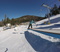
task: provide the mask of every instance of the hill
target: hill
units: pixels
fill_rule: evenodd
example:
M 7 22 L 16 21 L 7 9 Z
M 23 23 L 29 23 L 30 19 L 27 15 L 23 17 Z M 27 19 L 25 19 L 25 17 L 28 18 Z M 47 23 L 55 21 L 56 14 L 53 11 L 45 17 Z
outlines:
M 26 15 L 18 18 L 16 19 L 19 20 L 21 22 L 27 22 L 33 19 L 33 20 L 38 21 L 46 18 L 42 17 L 29 15 Z
M 23 23 L 28 22 L 33 19 L 34 21 L 38 21 L 46 18 L 42 17 L 41 17 L 29 15 L 24 15 L 26 16 L 19 17 L 14 19 L 14 18 L 11 19 L 7 18 L 2 21 L 5 26 L 7 23 L 11 23 L 13 25 Z M 1 23 L 0 26 L 2 26 Z

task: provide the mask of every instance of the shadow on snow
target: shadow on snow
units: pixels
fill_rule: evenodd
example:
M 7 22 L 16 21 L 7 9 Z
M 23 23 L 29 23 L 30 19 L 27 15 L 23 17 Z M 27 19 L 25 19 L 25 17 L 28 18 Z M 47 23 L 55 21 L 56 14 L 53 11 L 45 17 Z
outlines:
M 48 29 L 56 28 L 60 27 L 60 24 L 56 24 L 51 26 L 45 27 L 40 27 L 35 29 L 45 29 L 50 28 Z
M 56 23 L 60 21 L 60 17 L 58 17 L 49 21 L 51 22 L 49 23 Z M 48 24 L 48 21 L 46 21 L 45 20 L 46 24 L 44 24 L 44 22 L 41 24 L 38 25 L 45 25 Z
M 60 42 L 54 43 L 51 42 L 47 40 L 43 39 L 39 36 L 33 34 L 27 31 L 25 33 L 25 37 L 26 39 L 33 48 L 35 51 L 40 52 L 60 52 L 60 45 L 59 47 L 60 43 Z

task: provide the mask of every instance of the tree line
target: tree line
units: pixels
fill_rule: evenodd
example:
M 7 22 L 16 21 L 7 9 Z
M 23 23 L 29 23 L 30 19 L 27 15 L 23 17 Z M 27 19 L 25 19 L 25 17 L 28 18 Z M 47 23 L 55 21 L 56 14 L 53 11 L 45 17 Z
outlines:
M 0 26 L 3 26 L 7 24 L 8 23 L 10 23 L 12 25 L 16 25 L 17 24 L 18 25 L 22 23 L 28 22 L 33 19 L 33 20 L 38 21 L 46 18 L 42 17 L 35 16 L 29 15 L 28 15 L 17 18 L 13 19 L 15 18 L 9 19 L 10 18 L 5 15 L 5 18 L 0 22 Z

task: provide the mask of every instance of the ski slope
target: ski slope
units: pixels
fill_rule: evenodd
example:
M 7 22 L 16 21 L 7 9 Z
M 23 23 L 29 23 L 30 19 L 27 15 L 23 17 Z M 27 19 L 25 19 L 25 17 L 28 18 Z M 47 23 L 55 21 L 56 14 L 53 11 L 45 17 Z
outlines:
M 56 23 L 60 22 L 60 14 L 50 17 L 50 21 L 52 25 L 52 23 Z M 42 20 L 36 23 L 39 24 L 40 24 L 40 25 L 44 23 L 44 22 L 48 22 L 48 18 L 43 20 Z
M 59 38 L 55 38 L 50 36 L 44 35 L 46 34 L 36 32 L 31 30 L 27 30 L 28 25 L 19 25 L 19 26 L 14 28 L 3 31 L 3 27 L 0 27 L 0 52 L 60 52 L 60 39 Z M 53 23 L 52 21 L 50 25 L 45 24 L 47 25 L 43 24 L 44 21 L 47 21 L 48 23 L 48 19 L 45 19 L 41 21 L 36 22 L 36 24 L 38 24 L 36 27 L 34 23 L 33 26 L 33 27 L 37 29 L 45 29 L 43 28 L 48 29 L 51 27 L 52 29 L 56 29 L 56 30 L 60 28 L 60 25 L 59 27 L 60 22 L 60 16 L 59 18 L 60 14 L 57 15 L 50 18 L 52 19 L 49 19 L 53 21 L 53 19 L 57 20 L 55 19 L 59 19 L 59 20 L 55 21 L 57 22 L 54 21 Z M 57 26 L 54 25 L 59 24 Z M 53 26 L 55 27 L 52 27 Z M 47 27 L 49 28 L 46 28 Z
M 43 29 L 51 29 L 49 28 L 54 29 L 60 29 L 60 14 L 58 14 L 58 15 L 50 17 L 50 22 L 51 24 L 49 26 L 48 22 L 48 18 L 40 21 L 35 24 L 38 24 L 37 27 L 34 28 Z M 46 22 L 46 24 L 43 23 Z
M 27 41 L 25 37 L 24 33 L 26 30 L 27 29 L 23 27 L 25 26 L 21 26 L 17 27 L 17 29 L 15 32 L 14 29 L 9 29 L 5 31 L 1 31 L 0 34 L 0 52 L 5 52 L 5 51 L 8 52 L 35 52 L 28 42 Z M 29 49 L 28 50 L 28 48 L 29 48 Z M 6 51 L 6 50 L 7 50 L 8 51 Z

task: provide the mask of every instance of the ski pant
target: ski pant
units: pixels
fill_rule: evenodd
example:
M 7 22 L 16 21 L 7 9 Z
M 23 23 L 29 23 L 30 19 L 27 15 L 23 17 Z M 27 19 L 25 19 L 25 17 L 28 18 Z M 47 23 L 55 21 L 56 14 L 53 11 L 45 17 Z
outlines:
M 32 29 L 32 24 L 29 24 L 28 28 L 30 28 L 31 27 Z

